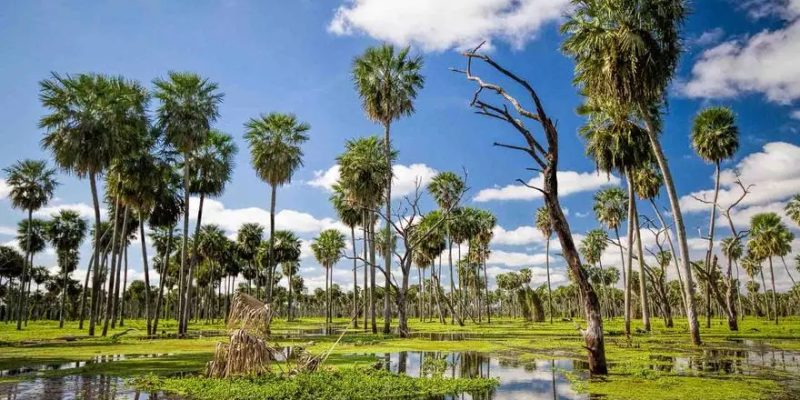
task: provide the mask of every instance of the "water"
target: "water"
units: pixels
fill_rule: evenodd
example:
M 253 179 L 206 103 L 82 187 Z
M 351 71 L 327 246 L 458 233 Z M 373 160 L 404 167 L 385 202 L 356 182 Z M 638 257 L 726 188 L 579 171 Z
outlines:
M 68 400 L 178 400 L 183 398 L 178 396 L 157 392 L 152 393 L 133 389 L 126 384 L 124 379 L 116 377 L 96 376 L 87 377 L 81 376 L 68 376 L 57 378 L 43 378 L 15 383 L 0 384 L 0 400 L 51 400 L 55 399 Z
M 0 370 L 0 377 L 6 377 L 27 374 L 32 374 L 38 372 L 72 369 L 81 368 L 88 365 L 98 364 L 121 361 L 129 359 L 142 358 L 155 358 L 173 355 L 170 353 L 164 354 L 125 355 L 121 354 L 96 356 L 89 360 L 79 361 L 74 361 L 59 363 L 51 363 L 29 364 L 16 368 Z
M 383 367 L 391 371 L 418 377 L 439 374 L 445 377 L 478 377 L 499 378 L 500 383 L 492 393 L 484 393 L 462 394 L 454 396 L 447 396 L 443 399 L 505 400 L 515 399 L 538 400 L 571 400 L 588 399 L 587 395 L 574 392 L 564 374 L 567 370 L 582 374 L 583 366 L 579 365 L 571 360 L 549 360 L 526 362 L 524 363 L 501 359 L 476 352 L 399 352 L 388 353 L 378 357 Z
M 731 374 L 750 375 L 767 374 L 779 371 L 795 374 L 800 373 L 800 353 L 789 351 L 759 349 L 747 350 L 709 349 L 689 357 L 677 357 L 657 355 L 650 358 L 655 362 L 651 365 L 651 369 L 684 374 L 698 373 L 715 374 Z

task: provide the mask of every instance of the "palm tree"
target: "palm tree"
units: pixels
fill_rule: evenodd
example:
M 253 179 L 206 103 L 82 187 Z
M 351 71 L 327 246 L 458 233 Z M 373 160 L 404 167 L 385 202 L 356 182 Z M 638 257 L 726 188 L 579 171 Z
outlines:
M 158 331 L 158 324 L 164 296 L 164 289 L 170 270 L 170 262 L 172 251 L 172 245 L 175 228 L 179 221 L 180 217 L 185 211 L 185 206 L 182 195 L 182 184 L 180 174 L 174 169 L 170 158 L 163 158 L 158 161 L 156 167 L 161 177 L 155 187 L 151 189 L 153 193 L 154 204 L 148 218 L 148 223 L 154 230 L 153 241 L 158 254 L 161 258 L 161 267 L 159 271 L 159 290 L 155 308 L 152 330 L 153 335 Z M 157 232 L 166 233 L 166 235 L 162 235 Z M 124 309 L 124 301 L 121 308 Z
M 345 239 L 343 234 L 337 230 L 333 229 L 328 229 L 321 232 L 314 240 L 311 245 L 311 248 L 317 261 L 326 269 L 326 332 L 332 320 L 331 295 L 330 286 L 332 283 L 332 267 L 341 259 L 345 245 Z
M 751 219 L 750 228 L 750 232 L 751 238 L 750 243 L 753 254 L 761 259 L 767 259 L 770 271 L 772 288 L 773 309 L 776 325 L 778 322 L 777 295 L 775 285 L 775 279 L 772 260 L 772 256 L 778 256 L 785 253 L 786 249 L 794 238 L 793 233 L 789 230 L 776 213 L 772 212 L 755 214 Z
M 550 323 L 552 324 L 553 320 L 552 297 L 552 291 L 550 277 L 549 259 L 550 241 L 553 231 L 552 222 L 549 211 L 545 205 L 537 209 L 535 217 L 535 225 L 546 238 L 546 268 L 547 276 L 548 298 L 548 311 L 550 315 Z
M 785 207 L 785 211 L 787 215 L 795 224 L 800 225 L 800 194 L 797 194 L 791 198 L 787 203 Z
M 27 311 L 25 304 L 26 298 L 24 291 L 25 283 L 28 279 L 28 272 L 32 266 L 31 229 L 33 225 L 33 212 L 44 206 L 53 197 L 53 193 L 58 183 L 54 177 L 55 171 L 47 167 L 46 161 L 25 160 L 16 162 L 13 166 L 4 169 L 6 176 L 6 183 L 11 189 L 8 195 L 11 201 L 12 207 L 27 211 L 28 215 L 25 236 L 25 243 L 19 242 L 26 252 L 25 261 L 30 260 L 27 266 L 23 267 L 17 311 L 17 330 L 21 330 L 23 318 Z
M 576 59 L 575 80 L 584 94 L 599 101 L 608 102 L 622 109 L 633 110 L 645 123 L 647 136 L 664 180 L 677 233 L 683 275 L 687 277 L 684 287 L 687 306 L 686 311 L 690 334 L 695 345 L 701 344 L 699 329 L 695 312 L 694 293 L 685 227 L 677 193 L 668 163 L 659 140 L 659 134 L 661 130 L 660 109 L 666 102 L 666 92 L 676 69 L 681 51 L 680 28 L 687 14 L 687 8 L 684 0 L 666 0 L 654 4 L 647 0 L 574 0 L 574 12 L 560 29 L 568 36 L 561 48 Z
M 76 265 L 78 257 L 78 250 L 86 235 L 87 231 L 87 222 L 81 218 L 79 213 L 71 210 L 65 210 L 61 209 L 59 213 L 53 216 L 53 220 L 48 223 L 46 228 L 48 239 L 56 250 L 59 265 L 62 272 L 62 289 L 67 287 L 68 276 L 71 271 L 69 269 L 70 264 Z M 64 321 L 64 307 L 66 295 L 65 289 L 62 292 L 59 315 L 59 327 L 63 329 Z
M 465 183 L 458 175 L 452 172 L 441 172 L 436 175 L 428 185 L 427 189 L 436 202 L 441 212 L 447 215 L 444 225 L 447 240 L 448 256 L 448 261 L 450 276 L 450 297 L 454 296 L 456 292 L 455 289 L 452 250 L 452 237 L 451 230 L 454 220 L 450 214 L 458 205 L 465 190 Z
M 625 175 L 628 185 L 628 242 L 631 247 L 627 254 L 627 262 L 623 264 L 623 270 L 627 267 L 629 277 L 631 275 L 634 238 L 640 244 L 639 222 L 633 184 L 633 175 L 635 170 L 650 163 L 651 154 L 644 131 L 640 126 L 640 122 L 634 118 L 633 113 L 628 110 L 597 99 L 590 99 L 578 111 L 589 115 L 589 121 L 579 131 L 586 140 L 586 154 L 595 161 L 598 169 L 609 174 L 615 171 Z M 643 323 L 646 331 L 650 331 L 649 306 L 645 290 L 644 280 L 640 280 L 640 289 Z M 644 276 L 643 253 L 640 245 L 637 245 L 640 276 Z M 630 304 L 631 289 L 629 280 L 625 284 L 626 303 Z M 629 322 L 630 318 L 626 318 L 626 333 L 630 332 Z
M 371 320 L 373 333 L 377 333 L 374 298 L 375 288 L 375 246 L 374 235 L 375 211 L 382 202 L 382 195 L 391 175 L 391 170 L 384 160 L 382 152 L 383 144 L 377 136 L 370 136 L 346 141 L 345 150 L 336 160 L 340 168 L 340 178 L 339 183 L 347 195 L 349 201 L 356 207 L 362 211 L 362 226 L 365 231 L 364 235 L 369 244 L 364 247 L 364 259 L 369 268 L 365 268 L 364 277 L 364 283 L 367 300 L 365 304 L 365 330 L 368 316 Z M 370 275 L 369 290 L 367 290 L 367 275 Z M 367 260 L 367 247 L 369 251 L 369 260 Z
M 727 237 L 721 241 L 721 249 L 728 261 L 729 265 L 728 269 L 730 270 L 731 263 L 735 265 L 736 269 L 736 285 L 735 290 L 731 282 L 728 283 L 728 294 L 727 299 L 729 303 L 727 307 L 731 308 L 735 312 L 736 308 L 732 307 L 732 296 L 734 292 L 738 301 L 738 306 L 739 310 L 742 310 L 739 285 L 740 285 L 738 262 L 743 257 L 743 247 L 741 241 L 738 237 Z M 736 329 L 734 330 L 738 330 L 738 323 L 734 322 Z M 744 319 L 744 311 L 742 311 L 742 319 Z M 729 326 L 732 328 L 735 326 Z
M 623 250 L 619 233 L 619 227 L 626 218 L 626 212 L 629 208 L 629 200 L 625 193 L 622 189 L 614 187 L 598 191 L 594 196 L 593 210 L 598 221 L 605 227 L 614 231 L 618 248 L 620 252 L 623 280 L 623 286 L 626 292 L 628 291 L 628 279 L 625 266 L 625 256 Z M 630 321 L 629 296 L 625 295 L 625 311 L 626 333 L 630 332 Z
M 738 132 L 733 111 L 725 107 L 709 107 L 699 112 L 694 120 L 691 136 L 692 146 L 700 158 L 714 165 L 715 169 L 715 185 L 713 198 L 710 204 L 710 212 L 708 242 L 705 261 L 706 268 L 711 268 L 711 262 L 714 240 L 714 234 L 720 181 L 721 161 L 732 158 L 739 146 Z M 707 299 L 706 316 L 706 327 L 710 329 L 711 319 L 710 311 L 711 309 L 709 284 L 707 281 L 706 286 Z
M 264 227 L 257 223 L 245 223 L 239 229 L 237 233 L 237 241 L 239 252 L 239 257 L 247 266 L 244 273 L 245 277 L 248 278 L 248 286 L 250 285 L 250 280 L 255 277 L 257 286 L 256 295 L 260 292 L 260 280 L 261 272 L 257 267 L 256 256 L 263 239 Z M 248 287 L 249 291 L 252 288 Z
M 155 90 L 154 95 L 160 103 L 156 111 L 158 128 L 164 133 L 166 142 L 183 155 L 184 216 L 182 237 L 181 266 L 179 276 L 179 290 L 182 295 L 179 301 L 179 334 L 186 333 L 188 322 L 188 292 L 192 282 L 186 280 L 187 270 L 189 230 L 189 218 L 188 211 L 190 207 L 189 197 L 191 186 L 191 156 L 197 147 L 204 143 L 213 124 L 219 116 L 219 107 L 224 95 L 218 91 L 218 85 L 194 73 L 182 72 L 170 72 L 167 79 L 154 79 Z
M 487 316 L 487 322 L 491 323 L 490 302 L 488 284 L 488 275 L 486 265 L 490 252 L 489 245 L 492 239 L 494 229 L 497 221 L 495 216 L 491 212 L 484 210 L 478 210 L 476 221 L 477 229 L 477 234 L 474 240 L 478 257 L 478 265 L 482 267 L 484 278 L 483 284 L 485 293 L 484 303 Z
M 40 102 L 50 113 L 40 118 L 39 127 L 47 130 L 41 141 L 43 147 L 52 152 L 56 163 L 60 168 L 81 178 L 89 177 L 94 210 L 95 227 L 100 225 L 100 206 L 97 191 L 96 177 L 107 169 L 115 158 L 129 148 L 138 133 L 147 123 L 146 112 L 147 92 L 139 83 L 125 80 L 124 78 L 90 74 L 82 74 L 75 76 L 52 74 L 51 79 L 40 81 Z M 94 273 L 92 302 L 89 331 L 90 336 L 95 334 L 100 293 L 100 230 L 94 230 Z
M 362 213 L 353 201 L 349 200 L 349 196 L 340 184 L 333 185 L 333 193 L 330 198 L 330 200 L 339 218 L 344 224 L 350 228 L 352 249 L 353 253 L 353 313 L 352 323 L 354 328 L 358 328 L 358 302 L 357 265 L 357 259 L 358 255 L 355 237 L 355 228 L 362 220 Z
M 280 230 L 275 232 L 273 243 L 273 253 L 272 260 L 277 264 L 284 264 L 285 269 L 287 264 L 291 264 L 299 262 L 301 242 L 293 232 L 285 230 Z M 287 316 L 287 320 L 291 321 L 292 316 L 291 311 L 292 306 L 291 287 L 290 283 L 294 273 L 287 275 L 287 284 L 289 284 L 288 311 Z M 290 267 L 288 271 L 294 271 Z
M 47 236 L 46 232 L 47 222 L 41 219 L 35 218 L 22 220 L 18 223 L 16 239 L 20 249 L 26 249 L 27 272 L 21 278 L 21 295 L 17 299 L 17 307 L 19 308 L 20 303 L 26 301 L 31 291 L 31 282 L 35 268 L 33 267 L 35 255 L 45 250 L 47 243 Z M 24 309 L 21 315 L 25 324 L 27 324 L 28 316 L 27 304 L 23 304 Z
M 593 265 L 597 265 L 599 268 L 600 274 L 599 274 L 603 300 L 607 302 L 606 295 L 605 278 L 604 280 L 605 272 L 602 263 L 602 254 L 608 246 L 608 237 L 606 231 L 602 229 L 594 229 L 589 231 L 581 242 L 579 250 L 588 264 Z M 611 314 L 606 307 L 606 313 L 611 318 Z
M 249 143 L 251 155 L 251 164 L 260 178 L 271 186 L 270 214 L 270 233 L 267 278 L 268 284 L 266 298 L 268 304 L 272 299 L 272 285 L 275 262 L 271 257 L 274 244 L 276 195 L 277 187 L 291 182 L 292 174 L 303 165 L 301 145 L 308 140 L 308 132 L 311 128 L 309 124 L 298 120 L 294 114 L 273 113 L 250 119 L 245 125 L 246 129 L 245 138 Z
M 424 86 L 424 79 L 420 72 L 423 63 L 421 57 L 409 57 L 409 47 L 404 48 L 395 54 L 395 48 L 389 44 L 376 47 L 371 47 L 353 61 L 352 77 L 366 114 L 369 119 L 382 125 L 384 129 L 384 161 L 391 172 L 393 159 L 390 136 L 391 123 L 403 116 L 411 115 L 415 111 L 413 103 L 418 91 Z M 391 174 L 385 183 L 385 219 L 391 219 Z M 391 318 L 389 296 L 384 297 L 384 334 L 390 333 Z M 391 259 L 385 259 L 386 288 L 386 293 L 390 293 Z

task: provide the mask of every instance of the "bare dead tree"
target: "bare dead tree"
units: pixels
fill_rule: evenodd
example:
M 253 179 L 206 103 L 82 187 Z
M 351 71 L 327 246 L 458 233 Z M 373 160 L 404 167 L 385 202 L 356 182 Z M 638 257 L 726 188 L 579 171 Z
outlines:
M 478 52 L 484 43 L 473 49 L 462 53 L 466 60 L 466 70 L 451 69 L 464 75 L 467 80 L 475 83 L 478 87 L 473 96 L 470 105 L 476 109 L 476 113 L 505 122 L 515 129 L 524 141 L 524 145 L 495 143 L 496 146 L 519 151 L 530 157 L 534 165 L 529 170 L 541 172 L 543 179 L 543 187 L 535 187 L 521 180 L 517 180 L 524 185 L 541 193 L 549 210 L 554 229 L 559 239 L 564 257 L 571 272 L 582 293 L 587 326 L 582 332 L 588 354 L 589 371 L 593 374 L 607 374 L 601 311 L 598 298 L 581 263 L 580 257 L 572 237 L 568 223 L 559 202 L 557 173 L 558 167 L 558 132 L 556 126 L 546 113 L 540 98 L 529 82 L 503 67 L 486 54 Z M 473 61 L 478 61 L 516 84 L 528 97 L 533 109 L 528 109 L 500 85 L 486 81 L 472 72 Z M 531 129 L 522 120 L 538 123 L 542 129 L 541 136 L 537 138 Z M 494 104 L 483 100 L 481 96 L 485 91 L 500 98 L 500 104 Z

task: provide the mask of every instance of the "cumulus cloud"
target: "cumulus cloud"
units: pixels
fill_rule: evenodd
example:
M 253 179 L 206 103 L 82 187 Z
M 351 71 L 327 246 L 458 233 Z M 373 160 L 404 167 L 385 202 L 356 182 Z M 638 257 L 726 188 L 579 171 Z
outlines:
M 15 227 L 9 226 L 0 226 L 0 235 L 13 236 L 17 235 L 17 230 Z
M 520 252 L 511 252 L 499 250 L 492 250 L 487 261 L 487 264 L 498 265 L 503 265 L 511 267 L 523 267 L 546 263 L 546 253 L 529 254 Z M 555 259 L 551 253 L 551 262 Z
M 497 225 L 493 230 L 492 245 L 528 245 L 538 243 L 543 243 L 545 239 L 542 233 L 533 226 L 521 226 L 511 230 L 507 230 L 501 226 Z
M 237 231 L 242 224 L 250 222 L 258 222 L 266 225 L 269 220 L 269 211 L 256 207 L 237 208 L 226 208 L 222 202 L 210 199 L 206 199 L 204 203 L 202 220 L 203 224 L 214 224 L 218 225 L 229 233 Z M 349 233 L 349 229 L 340 222 L 332 218 L 317 218 L 310 214 L 294 210 L 285 209 L 278 211 L 275 215 L 276 229 L 285 229 L 300 233 L 316 233 L 322 230 L 332 228 Z M 190 215 L 192 219 L 196 219 L 197 211 L 199 204 L 199 199 L 193 197 L 190 201 Z
M 398 198 L 412 194 L 416 190 L 417 181 L 423 189 L 433 178 L 439 172 L 425 164 L 417 163 L 408 165 L 397 164 L 393 166 L 393 175 L 392 198 Z M 323 171 L 314 171 L 315 178 L 307 182 L 308 185 L 326 190 L 331 192 L 333 186 L 339 179 L 339 165 L 334 165 Z
M 566 11 L 569 0 L 411 0 L 397 1 L 375 0 L 349 0 L 337 8 L 328 30 L 337 35 L 365 34 L 378 40 L 400 45 L 415 45 L 426 51 L 437 51 L 474 46 L 484 40 L 501 40 L 519 48 L 532 39 L 545 24 L 558 20 Z
M 723 29 L 719 27 L 717 27 L 710 30 L 704 32 L 695 38 L 689 41 L 690 43 L 698 46 L 703 47 L 718 43 L 721 40 L 725 33 Z
M 0 180 L 0 199 L 3 199 L 7 197 L 10 193 L 11 189 L 9 185 L 7 184 L 5 180 L 1 179 Z
M 94 207 L 85 203 L 71 203 L 69 204 L 57 204 L 44 207 L 34 212 L 34 215 L 41 218 L 50 218 L 61 210 L 69 210 L 77 212 L 81 217 L 89 220 L 94 221 Z M 105 207 L 101 207 L 100 214 L 101 212 L 101 218 L 106 218 L 106 212 Z
M 746 217 L 756 212 L 744 210 L 755 206 L 765 207 L 770 205 L 773 210 L 781 209 L 786 200 L 800 190 L 800 159 L 800 146 L 784 142 L 772 142 L 765 145 L 761 151 L 747 155 L 732 169 L 722 170 L 720 179 L 719 205 L 724 208 L 740 198 L 741 190 L 736 183 L 737 173 L 744 185 L 752 185 L 751 192 L 739 205 L 738 210 L 734 210 L 736 218 L 735 223 L 744 225 Z M 681 210 L 687 213 L 708 211 L 708 205 L 694 199 L 694 197 L 710 200 L 713 198 L 713 188 L 691 193 L 681 198 Z
M 697 62 L 693 67 L 690 79 L 683 85 L 682 90 L 686 96 L 697 98 L 731 98 L 743 93 L 763 93 L 769 101 L 782 104 L 788 104 L 800 97 L 800 68 L 797 68 L 797 54 L 800 54 L 800 0 L 787 1 L 750 1 L 748 9 L 753 16 L 777 15 L 785 21 L 783 28 L 772 30 L 765 30 L 748 37 L 726 41 L 703 52 Z
M 593 191 L 606 186 L 615 186 L 620 184 L 620 179 L 613 175 L 608 176 L 603 173 L 593 172 L 560 171 L 557 173 L 559 188 L 559 196 L 566 196 L 580 192 L 589 191 Z M 483 189 L 472 199 L 477 202 L 486 202 L 496 200 L 533 200 L 543 197 L 539 191 L 520 184 L 506 185 L 508 186 Z M 526 184 L 536 187 L 543 187 L 543 177 L 541 173 L 530 179 Z

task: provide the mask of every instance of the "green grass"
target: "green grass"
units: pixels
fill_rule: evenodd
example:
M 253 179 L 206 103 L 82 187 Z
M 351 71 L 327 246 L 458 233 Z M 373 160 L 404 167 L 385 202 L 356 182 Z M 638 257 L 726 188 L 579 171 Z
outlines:
M 722 350 L 743 350 L 749 345 L 772 350 L 800 351 L 800 318 L 788 318 L 776 326 L 771 322 L 749 318 L 740 323 L 740 332 L 729 332 L 724 321 L 714 320 L 711 328 L 701 330 L 704 345 L 694 346 L 690 343 L 685 319 L 676 319 L 676 326 L 667 330 L 660 321 L 654 321 L 653 333 L 636 333 L 628 340 L 622 333 L 622 319 L 605 322 L 607 360 L 610 365 L 610 375 L 601 379 L 586 380 L 581 373 L 569 375 L 573 385 L 582 391 L 612 399 L 642 398 L 655 399 L 691 398 L 726 399 L 792 398 L 797 395 L 798 372 L 769 369 L 748 371 L 748 375 L 690 371 L 675 372 L 657 370 L 670 364 L 669 357 L 702 359 L 707 352 Z M 316 354 L 333 349 L 326 365 L 336 371 L 361 370 L 375 362 L 375 355 L 400 351 L 478 351 L 525 362 L 553 358 L 585 359 L 585 353 L 576 325 L 582 322 L 529 323 L 510 319 L 493 319 L 492 324 L 457 326 L 411 320 L 411 331 L 426 334 L 463 333 L 463 340 L 430 340 L 425 337 L 402 339 L 394 335 L 364 333 L 362 329 L 348 331 L 337 346 L 332 347 L 339 335 L 279 339 L 279 345 L 299 345 Z M 89 338 L 72 323 L 60 330 L 54 322 L 31 322 L 24 331 L 16 331 L 13 324 L 0 324 L 0 370 L 28 364 L 40 364 L 89 359 L 101 355 L 122 355 L 170 354 L 159 358 L 132 358 L 105 364 L 90 364 L 79 369 L 45 372 L 49 375 L 79 374 L 90 375 L 99 374 L 132 377 L 154 374 L 163 377 L 178 371 L 200 371 L 213 354 L 216 344 L 225 337 L 147 340 L 143 338 L 143 321 L 127 321 L 125 329 L 137 329 L 115 340 L 108 338 Z M 276 339 L 288 332 L 323 328 L 322 319 L 307 318 L 296 322 L 275 321 L 272 328 Z M 195 388 L 212 383 L 164 377 L 168 388 L 185 386 Z M 223 330 L 222 324 L 192 325 L 191 330 Z M 66 342 L 58 339 L 65 336 L 78 336 L 79 340 Z M 345 328 L 347 320 L 338 318 L 333 325 Z M 167 332 L 176 330 L 173 322 L 162 325 Z M 253 382 L 244 380 L 236 383 L 243 389 Z

